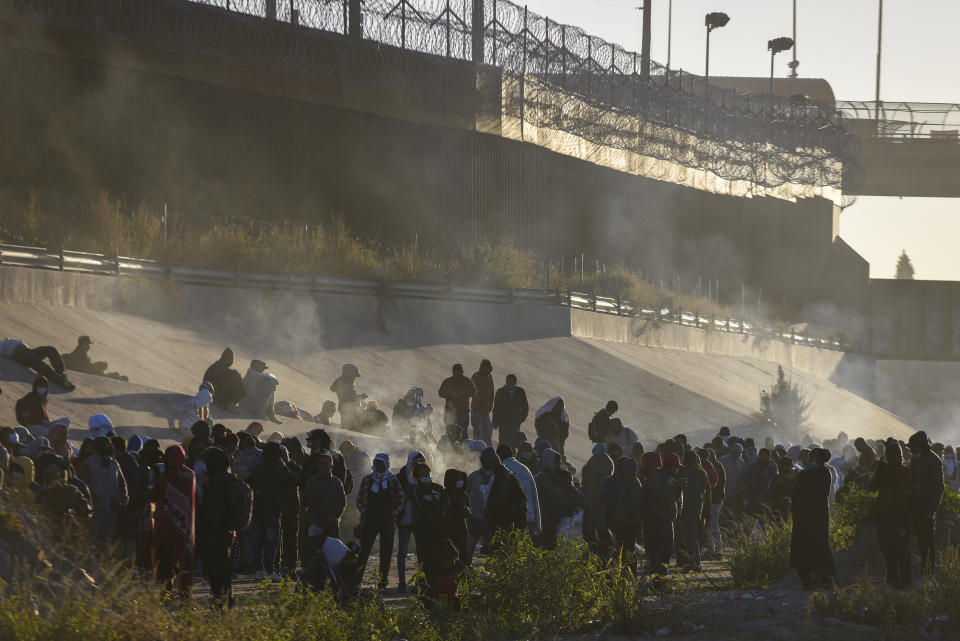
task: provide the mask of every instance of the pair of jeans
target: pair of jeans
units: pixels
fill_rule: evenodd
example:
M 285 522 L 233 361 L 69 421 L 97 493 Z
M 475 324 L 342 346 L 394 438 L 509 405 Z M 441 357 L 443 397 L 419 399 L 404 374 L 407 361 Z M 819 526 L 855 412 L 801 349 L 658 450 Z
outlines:
M 925 576 L 931 575 L 935 567 L 936 557 L 936 552 L 934 546 L 934 538 L 936 519 L 936 513 L 930 514 L 924 511 L 912 511 L 911 517 L 913 532 L 917 540 L 918 549 L 921 561 L 922 574 Z
M 222 607 L 223 605 L 232 606 L 232 570 L 230 557 L 233 540 L 233 534 L 227 530 L 217 532 L 206 532 L 200 542 L 200 547 L 204 561 L 204 565 L 215 605 Z
M 262 569 L 267 574 L 273 573 L 276 569 L 276 559 L 279 541 L 280 521 L 280 516 L 268 516 L 256 515 L 252 526 L 254 537 L 254 561 L 258 570 Z
M 405 585 L 406 583 L 406 560 L 409 549 L 410 540 L 414 533 L 414 529 L 410 527 L 399 526 L 398 531 L 397 565 L 398 573 L 399 583 Z
M 52 346 L 43 346 L 32 349 L 20 344 L 14 351 L 12 360 L 25 368 L 30 369 L 54 382 L 62 378 L 65 369 L 62 358 L 58 351 Z M 49 360 L 49 366 L 43 360 Z
M 722 548 L 722 537 L 720 527 L 720 514 L 723 504 L 721 503 L 711 503 L 707 542 L 708 548 L 714 552 L 720 552 Z
M 483 441 L 488 447 L 492 446 L 493 440 L 493 430 L 491 418 L 489 413 L 471 412 L 471 423 L 473 430 L 473 439 Z
M 674 535 L 674 528 L 671 520 L 651 516 L 646 519 L 644 525 L 645 546 L 648 555 L 650 572 L 654 574 L 664 575 L 667 571 L 673 553 Z
M 369 522 L 365 523 L 362 528 L 360 546 L 360 565 L 365 569 L 375 540 L 380 537 L 380 584 L 385 586 L 389 574 L 396 530 L 394 523 L 388 520 L 387 522 L 380 524 Z M 405 576 L 401 575 L 401 580 L 405 580 Z
M 886 563 L 886 579 L 888 583 L 899 588 L 909 587 L 911 580 L 911 562 L 909 542 L 910 528 L 910 514 L 905 510 L 886 510 L 878 512 L 876 535 Z

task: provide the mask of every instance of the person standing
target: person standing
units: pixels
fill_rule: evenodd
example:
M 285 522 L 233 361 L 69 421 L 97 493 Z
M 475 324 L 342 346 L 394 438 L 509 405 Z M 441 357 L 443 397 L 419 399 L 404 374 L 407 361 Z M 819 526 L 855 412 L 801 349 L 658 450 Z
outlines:
M 407 588 L 406 577 L 406 564 L 410 541 L 415 532 L 417 515 L 416 502 L 416 496 L 417 482 L 413 475 L 414 468 L 417 464 L 425 462 L 425 457 L 420 451 L 414 450 L 409 453 L 406 466 L 401 469 L 398 475 L 399 484 L 405 496 L 404 509 L 397 521 L 398 529 L 397 563 L 398 577 L 398 593 L 405 593 Z M 421 547 L 419 539 L 416 539 L 418 554 Z
M 443 525 L 440 535 L 440 540 L 447 539 L 453 543 L 459 559 L 465 558 L 468 541 L 468 531 L 467 522 L 471 514 L 471 508 L 466 486 L 467 474 L 460 470 L 448 468 L 444 475 Z
M 466 377 L 462 365 L 458 363 L 452 366 L 452 375 L 443 381 L 437 395 L 446 400 L 445 411 L 445 423 L 448 425 L 452 423 L 466 429 L 470 422 L 470 399 L 476 395 L 476 388 L 472 380 Z
M 644 486 L 647 508 L 647 512 L 644 522 L 645 546 L 647 551 L 650 573 L 658 575 L 665 575 L 672 557 L 675 537 L 674 524 L 682 510 L 683 502 L 682 492 L 685 482 L 679 476 L 680 460 L 678 454 L 671 452 L 663 459 L 663 466 L 652 468 Z
M 234 535 L 228 523 L 230 504 L 230 488 L 229 459 L 222 449 L 215 447 L 207 447 L 202 455 L 205 466 L 203 501 L 198 512 L 200 538 L 199 545 L 215 608 L 233 607 L 232 589 L 232 569 L 230 557 Z
M 93 444 L 95 453 L 83 462 L 84 472 L 81 476 L 86 479 L 91 493 L 93 513 L 90 530 L 90 534 L 94 543 L 110 545 L 116 537 L 118 517 L 121 512 L 125 510 L 128 500 L 127 486 L 120 466 L 115 457 L 113 447 L 109 438 L 102 436 L 95 439 Z
M 477 372 L 472 375 L 471 380 L 475 389 L 475 393 L 471 401 L 471 423 L 473 430 L 473 439 L 484 442 L 488 447 L 493 445 L 493 431 L 491 413 L 494 403 L 494 387 L 492 375 L 492 365 L 489 360 L 483 359 Z
M 556 547 L 558 529 L 563 518 L 573 516 L 578 509 L 583 509 L 585 502 L 583 495 L 573 484 L 572 474 L 561 466 L 560 453 L 548 447 L 543 454 L 544 469 L 535 477 L 538 495 L 541 503 L 541 515 L 542 531 L 538 541 L 539 546 L 545 549 L 552 549 Z
M 739 515 L 743 506 L 740 479 L 746 464 L 742 457 L 743 447 L 738 443 L 733 443 L 728 446 L 728 454 L 719 457 L 718 461 L 724 469 L 725 476 L 724 505 L 734 516 Z
M 898 441 L 892 438 L 885 443 L 885 456 L 879 463 L 868 490 L 877 492 L 877 538 L 886 563 L 886 582 L 899 589 L 905 589 L 911 585 L 911 564 L 909 540 L 911 522 L 910 518 L 911 472 L 903 462 L 903 453 Z
M 703 451 L 712 463 L 717 476 L 717 482 L 712 488 L 709 520 L 707 527 L 707 550 L 718 555 L 722 549 L 722 536 L 720 528 L 720 513 L 723 506 L 725 496 L 726 474 L 725 467 L 718 462 L 715 450 L 707 446 Z
M 810 466 L 799 474 L 792 498 L 793 524 L 790 559 L 791 566 L 797 570 L 804 589 L 809 590 L 826 586 L 836 573 L 829 543 L 829 500 L 831 477 L 826 465 L 830 458 L 830 452 L 822 448 L 815 448 L 810 453 Z
M 480 455 L 482 468 L 491 474 L 491 479 L 484 513 L 488 536 L 492 540 L 498 531 L 507 533 L 527 527 L 527 514 L 526 497 L 518 480 L 507 469 L 493 448 L 486 448 Z
M 538 409 L 535 416 L 535 428 L 538 439 L 545 438 L 562 456 L 564 452 L 565 442 L 569 435 L 569 417 L 562 397 L 557 396 L 551 399 Z
M 637 475 L 638 467 L 636 461 L 628 457 L 621 457 L 616 463 L 613 475 L 603 480 L 596 512 L 603 514 L 606 527 L 610 530 L 614 544 L 612 554 L 634 574 L 638 573 L 635 546 L 641 525 L 644 509 L 643 488 Z
M 492 420 L 494 429 L 499 430 L 499 443 L 515 448 L 519 447 L 521 427 L 529 415 L 529 406 L 527 397 L 524 389 L 517 385 L 517 377 L 513 374 L 507 374 L 505 381 L 505 385 L 496 392 L 494 399 Z
M 254 468 L 248 482 L 254 493 L 252 523 L 254 542 L 254 558 L 257 568 L 257 577 L 277 581 L 281 580 L 276 563 L 280 536 L 281 514 L 285 507 L 293 504 L 296 500 L 297 485 L 294 477 L 281 460 L 281 445 L 275 441 L 264 445 L 262 462 Z
M 584 537 L 588 542 L 599 541 L 601 538 L 602 530 L 606 529 L 607 518 L 604 512 L 604 505 L 602 501 L 602 489 L 607 480 L 613 476 L 615 467 L 614 463 L 607 453 L 605 444 L 601 442 L 594 445 L 591 457 L 584 466 L 581 473 L 583 491 L 587 504 L 583 525 Z
M 611 400 L 606 403 L 605 407 L 597 412 L 593 417 L 588 427 L 588 435 L 591 441 L 595 443 L 606 443 L 608 434 L 611 426 L 611 418 L 619 409 L 617 401 Z
M 911 480 L 910 510 L 913 530 L 917 540 L 924 576 L 930 576 L 935 566 L 936 556 L 934 545 L 934 536 L 937 511 L 940 505 L 944 491 L 944 469 L 942 461 L 931 449 L 927 435 L 924 431 L 918 431 L 909 438 L 908 445 L 912 454 L 910 466 Z
M 317 462 L 317 473 L 307 481 L 303 498 L 303 504 L 306 509 L 309 526 L 307 534 L 310 543 L 308 552 L 304 556 L 303 563 L 309 562 L 326 537 L 340 539 L 340 520 L 346 505 L 346 494 L 341 480 L 333 475 L 333 457 L 327 453 L 313 455 Z
M 360 514 L 359 526 L 360 534 L 360 567 L 365 569 L 374 543 L 379 536 L 380 544 L 380 575 L 378 584 L 379 590 L 385 590 L 390 569 L 395 537 L 396 522 L 403 514 L 406 501 L 406 496 L 396 476 L 389 471 L 390 463 L 389 454 L 379 453 L 373 458 L 372 473 L 363 478 L 359 487 L 356 504 Z
M 702 569 L 701 560 L 700 527 L 703 520 L 704 508 L 710 502 L 710 489 L 708 476 L 701 464 L 699 454 L 689 449 L 684 456 L 681 477 L 685 482 L 682 492 L 683 498 L 683 507 L 677 519 L 678 537 L 682 554 L 678 555 L 681 560 L 681 566 L 687 571 L 698 571 Z
M 196 482 L 194 472 L 185 465 L 186 455 L 181 445 L 173 445 L 166 448 L 165 465 L 162 477 L 153 489 L 152 500 L 156 505 L 156 538 L 158 550 L 157 579 L 166 590 L 176 589 L 181 596 L 189 597 L 191 591 L 195 546 Z
M 515 457 L 513 449 L 508 444 L 500 444 L 496 451 L 504 466 L 517 480 L 526 498 L 527 528 L 532 537 L 539 536 L 541 529 L 541 519 L 539 499 L 535 479 L 531 471 Z

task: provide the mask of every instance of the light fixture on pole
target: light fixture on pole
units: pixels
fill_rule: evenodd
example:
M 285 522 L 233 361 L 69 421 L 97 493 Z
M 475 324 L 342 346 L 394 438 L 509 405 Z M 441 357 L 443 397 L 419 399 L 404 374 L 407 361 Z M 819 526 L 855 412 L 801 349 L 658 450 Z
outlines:
M 705 80 L 709 80 L 710 41 L 710 34 L 713 30 L 724 26 L 730 21 L 730 17 L 726 14 L 721 12 L 712 12 L 705 15 L 706 37 L 706 52 L 705 75 L 704 73 Z
M 794 42 L 793 47 L 793 59 L 788 65 L 791 70 L 790 78 L 798 78 L 797 69 L 799 65 L 799 61 L 797 59 L 797 0 L 793 0 L 793 34 L 792 34 Z
M 794 39 L 787 37 L 780 37 L 768 41 L 768 49 L 771 53 L 770 90 L 770 94 L 774 94 L 774 58 L 776 54 L 791 49 L 794 45 Z

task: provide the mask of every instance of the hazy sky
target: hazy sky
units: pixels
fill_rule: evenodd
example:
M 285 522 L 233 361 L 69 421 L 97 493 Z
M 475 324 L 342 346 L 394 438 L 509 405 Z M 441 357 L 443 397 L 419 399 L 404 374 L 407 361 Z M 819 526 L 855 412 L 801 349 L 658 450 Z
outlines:
M 862 198 L 841 215 L 841 236 L 870 262 L 872 277 L 891 277 L 897 256 L 904 248 L 913 260 L 917 278 L 960 280 L 960 265 L 955 244 L 960 234 L 960 199 L 932 199 Z M 885 0 L 881 94 L 883 101 L 960 102 L 960 32 L 960 3 L 956 0 Z M 723 11 L 732 17 L 729 24 L 711 35 L 711 75 L 769 76 L 769 56 L 765 43 L 775 36 L 791 36 L 793 0 L 674 0 L 671 67 L 703 74 L 705 30 L 702 17 L 710 11 Z M 838 100 L 870 100 L 874 98 L 878 0 L 797 0 L 798 58 L 800 76 L 825 78 L 831 83 Z M 644 0 L 526 0 L 530 10 L 582 28 L 595 35 L 639 51 L 641 40 L 641 12 L 636 9 Z M 653 3 L 652 58 L 664 64 L 667 59 L 667 0 L 646 0 Z M 777 75 L 786 76 L 791 55 L 785 52 L 777 57 Z

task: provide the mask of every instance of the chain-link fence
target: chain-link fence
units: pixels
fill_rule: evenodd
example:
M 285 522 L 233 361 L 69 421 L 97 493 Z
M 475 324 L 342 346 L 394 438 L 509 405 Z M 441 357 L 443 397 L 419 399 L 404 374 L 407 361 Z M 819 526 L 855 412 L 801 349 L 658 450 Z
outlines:
M 789 183 L 840 188 L 844 164 L 856 164 L 857 140 L 844 128 L 842 116 L 831 105 L 764 94 L 745 94 L 707 84 L 703 78 L 649 62 L 649 78 L 645 79 L 640 55 L 573 27 L 558 23 L 505 0 L 75 0 L 0 0 L 0 18 L 24 20 L 157 46 L 186 55 L 215 55 L 246 65 L 335 80 L 348 85 L 403 89 L 441 106 L 511 116 L 528 125 L 571 134 L 591 142 L 766 187 Z M 476 63 L 502 72 L 502 97 L 492 105 L 478 98 Z M 389 75 L 375 71 L 389 67 Z

